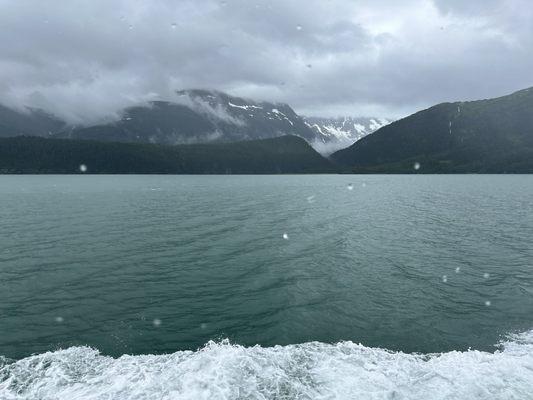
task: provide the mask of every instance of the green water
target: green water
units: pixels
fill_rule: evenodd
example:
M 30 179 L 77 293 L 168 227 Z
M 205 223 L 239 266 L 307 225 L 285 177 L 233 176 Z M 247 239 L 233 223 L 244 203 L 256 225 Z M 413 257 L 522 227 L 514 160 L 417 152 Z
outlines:
M 1 176 L 0 185 L 0 355 L 17 358 L 76 345 L 89 345 L 108 355 L 162 353 L 201 347 L 208 341 L 229 338 L 231 342 L 246 345 L 282 345 L 316 341 L 330 343 L 348 339 L 369 346 L 409 352 L 439 352 L 472 348 L 493 351 L 494 345 L 507 333 L 528 331 L 533 325 L 533 176 Z

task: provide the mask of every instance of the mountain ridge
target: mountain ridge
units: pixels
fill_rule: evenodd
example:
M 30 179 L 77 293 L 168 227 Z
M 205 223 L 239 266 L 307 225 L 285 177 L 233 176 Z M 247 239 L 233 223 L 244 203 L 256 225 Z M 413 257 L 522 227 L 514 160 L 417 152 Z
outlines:
M 281 103 L 259 102 L 233 96 L 217 91 L 199 89 L 176 91 L 176 101 L 155 101 L 146 106 L 135 106 L 124 110 L 122 119 L 112 123 L 74 129 L 56 134 L 56 138 L 82 139 L 142 143 L 166 144 L 170 145 L 217 142 L 233 142 L 245 140 L 263 139 L 289 135 L 299 136 L 309 141 L 314 140 L 314 134 L 288 104 Z
M 230 95 L 220 91 L 203 89 L 178 90 L 173 101 L 152 101 L 146 104 L 129 107 L 123 110 L 119 119 L 83 126 L 71 126 L 55 117 L 38 110 L 29 109 L 24 114 L 0 105 L 0 137 L 27 135 L 56 138 L 93 140 L 121 142 L 165 144 L 169 145 L 218 142 L 230 142 L 269 138 L 290 135 L 300 136 L 321 151 L 330 153 L 338 148 L 345 147 L 372 130 L 370 122 L 356 125 L 354 120 L 352 131 L 333 119 L 320 119 L 311 117 L 313 124 L 309 124 L 309 118 L 301 117 L 287 103 L 260 101 Z
M 394 122 L 365 137 L 348 148 L 334 153 L 330 159 L 352 172 L 409 172 L 426 173 L 487 172 L 508 172 L 508 167 L 513 158 L 523 160 L 520 164 L 511 168 L 513 172 L 533 171 L 533 164 L 527 161 L 528 156 L 533 154 L 533 89 L 529 88 L 496 98 L 463 102 L 441 103 Z M 416 163 L 420 163 L 420 168 L 414 169 Z
M 39 109 L 26 108 L 23 112 L 0 104 L 0 137 L 9 137 L 23 135 L 39 136 L 43 137 L 50 136 L 54 133 L 65 128 L 67 124 L 58 118 Z

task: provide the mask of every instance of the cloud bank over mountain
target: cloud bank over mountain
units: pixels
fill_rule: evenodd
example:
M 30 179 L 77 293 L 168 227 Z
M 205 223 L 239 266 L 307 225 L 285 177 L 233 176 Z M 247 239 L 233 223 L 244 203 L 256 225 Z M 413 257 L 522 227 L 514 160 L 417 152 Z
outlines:
M 105 0 L 78 0 L 69 2 L 17 0 L 0 0 L 0 22 L 3 32 L 12 39 L 0 41 L 0 103 L 12 107 L 28 106 L 42 108 L 72 123 L 87 123 L 116 118 L 123 108 L 159 99 L 176 101 L 175 89 L 204 88 L 223 90 L 238 96 L 290 103 L 300 114 L 324 116 L 351 115 L 397 118 L 438 102 L 493 97 L 532 85 L 533 55 L 533 9 L 527 0 L 475 0 L 467 2 L 456 0 L 371 0 L 257 0 L 198 1 L 194 0 L 146 2 L 139 0 L 118 0 L 111 5 Z

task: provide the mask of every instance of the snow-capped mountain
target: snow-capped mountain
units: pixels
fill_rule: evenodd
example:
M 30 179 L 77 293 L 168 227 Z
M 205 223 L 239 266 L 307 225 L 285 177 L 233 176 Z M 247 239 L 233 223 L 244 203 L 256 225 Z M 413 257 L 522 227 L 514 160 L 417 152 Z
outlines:
M 316 136 L 315 140 L 312 144 L 315 149 L 324 154 L 330 154 L 340 149 L 347 147 L 384 126 L 390 124 L 393 120 L 382 118 L 362 118 L 346 117 L 332 118 L 304 117 L 305 122 L 308 127 L 313 130 Z
M 391 122 L 385 119 L 371 118 L 301 118 L 288 104 L 259 101 L 232 96 L 222 92 L 210 90 L 185 90 L 177 92 L 177 98 L 172 102 L 157 101 L 145 106 L 139 106 L 126 109 L 121 120 L 110 124 L 82 128 L 62 133 L 62 137 L 128 142 L 144 142 L 164 144 L 182 144 L 216 142 L 229 142 L 270 138 L 288 135 L 294 135 L 304 138 L 318 151 L 325 154 L 347 147 L 368 134 Z
M 177 98 L 172 102 L 157 101 L 144 106 L 133 107 L 125 110 L 122 119 L 109 124 L 80 128 L 61 133 L 59 137 L 126 142 L 143 142 L 163 144 L 182 144 L 216 142 L 229 142 L 270 138 L 288 135 L 300 136 L 310 142 L 315 141 L 316 135 L 289 105 L 281 103 L 259 102 L 232 96 L 216 91 L 198 90 L 177 91 Z
M 171 101 L 157 101 L 125 109 L 120 119 L 102 124 L 87 126 L 68 127 L 66 123 L 36 110 L 30 110 L 26 113 L 19 113 L 6 108 L 0 108 L 0 136 L 10 136 L 25 135 L 105 141 L 165 144 L 169 145 L 218 142 L 230 142 L 271 138 L 290 135 L 299 136 L 307 141 L 318 151 L 327 155 L 339 149 L 347 147 L 366 135 L 389 123 L 388 120 L 373 118 L 301 118 L 288 104 L 259 101 L 232 96 L 218 91 L 208 90 L 186 90 L 176 92 L 176 97 Z M 43 122 L 44 115 L 48 118 Z

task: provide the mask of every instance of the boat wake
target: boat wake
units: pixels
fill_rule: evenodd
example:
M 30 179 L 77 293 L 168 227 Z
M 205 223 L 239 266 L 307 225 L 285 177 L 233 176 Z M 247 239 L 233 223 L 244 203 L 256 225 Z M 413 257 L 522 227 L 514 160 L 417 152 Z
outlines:
M 247 348 L 224 341 L 219 343 L 211 342 L 199 351 L 182 351 L 167 355 L 122 356 L 118 359 L 101 355 L 97 350 L 86 347 L 75 347 L 28 357 L 18 361 L 0 360 L 0 398 L 4 400 L 21 399 L 276 399 L 531 399 L 533 395 L 533 330 L 509 337 L 494 353 L 473 351 L 422 355 L 388 351 L 347 342 L 335 344 L 312 343 L 266 348 L 258 346 Z

